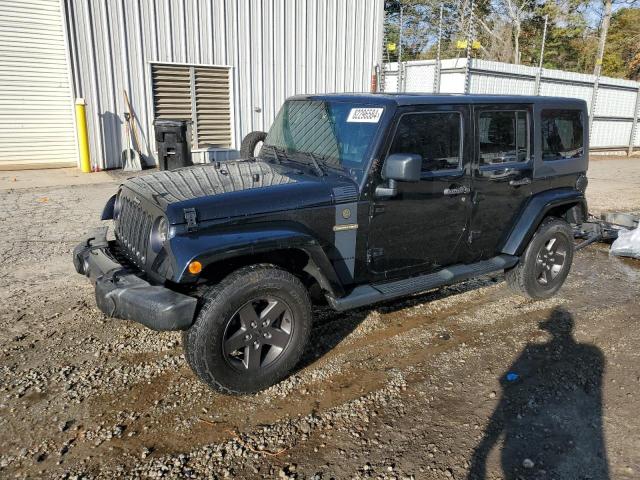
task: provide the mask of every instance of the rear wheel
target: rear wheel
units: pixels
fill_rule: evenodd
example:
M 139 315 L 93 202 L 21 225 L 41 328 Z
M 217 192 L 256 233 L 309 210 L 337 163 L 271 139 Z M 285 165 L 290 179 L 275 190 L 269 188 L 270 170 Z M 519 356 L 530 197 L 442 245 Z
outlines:
M 551 297 L 560 289 L 567 277 L 571 267 L 574 251 L 573 235 L 570 226 L 563 220 L 553 217 L 549 217 L 543 221 L 528 245 L 518 264 L 505 274 L 507 283 L 513 291 L 533 299 L 543 299 Z
M 240 269 L 227 277 L 204 295 L 204 303 L 193 326 L 183 334 L 185 356 L 193 371 L 206 383 L 213 388 L 229 393 L 249 393 L 259 391 L 276 383 L 288 375 L 299 361 L 308 340 L 311 324 L 311 305 L 307 291 L 300 281 L 290 273 L 270 265 L 255 265 Z

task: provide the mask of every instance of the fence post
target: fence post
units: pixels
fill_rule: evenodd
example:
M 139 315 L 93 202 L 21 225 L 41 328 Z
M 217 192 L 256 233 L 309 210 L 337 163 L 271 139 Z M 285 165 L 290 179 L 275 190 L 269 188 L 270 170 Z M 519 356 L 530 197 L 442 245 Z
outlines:
M 589 140 L 592 136 L 592 129 L 594 121 L 596 108 L 597 104 L 597 98 L 599 87 L 599 82 L 600 76 L 599 74 L 595 76 L 593 87 L 593 89 L 590 109 L 589 122 Z
M 535 94 L 536 96 L 540 95 L 541 78 L 543 71 L 543 64 L 544 52 L 546 40 L 547 28 L 548 20 L 548 16 L 549 15 L 545 16 L 545 21 L 543 31 L 542 41 L 541 48 L 538 71 L 536 76 L 535 87 Z
M 440 83 L 441 61 L 441 42 L 442 34 L 443 12 L 443 3 L 440 6 L 438 32 L 437 51 L 434 75 L 433 93 L 440 93 Z
M 471 86 L 470 84 L 471 80 L 471 58 L 473 35 L 474 35 L 473 26 L 473 20 L 474 0 L 471 0 L 469 6 L 469 21 L 467 37 L 466 54 L 466 67 L 465 78 L 464 93 L 469 95 Z
M 640 115 L 640 85 L 637 90 L 633 121 L 631 129 L 628 150 L 627 155 L 631 156 L 633 152 L 636 129 L 638 124 L 638 119 Z

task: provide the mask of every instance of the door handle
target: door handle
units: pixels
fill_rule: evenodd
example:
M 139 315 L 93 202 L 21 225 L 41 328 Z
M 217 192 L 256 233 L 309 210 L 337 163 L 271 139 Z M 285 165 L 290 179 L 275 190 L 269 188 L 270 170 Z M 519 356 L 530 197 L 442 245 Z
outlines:
M 510 186 L 516 186 L 527 185 L 531 183 L 531 179 L 527 177 L 523 177 L 523 178 L 511 180 L 509 183 Z
M 468 194 L 472 191 L 469 187 L 465 186 L 459 186 L 451 188 L 446 188 L 443 190 L 443 194 L 446 195 L 451 196 L 464 194 Z

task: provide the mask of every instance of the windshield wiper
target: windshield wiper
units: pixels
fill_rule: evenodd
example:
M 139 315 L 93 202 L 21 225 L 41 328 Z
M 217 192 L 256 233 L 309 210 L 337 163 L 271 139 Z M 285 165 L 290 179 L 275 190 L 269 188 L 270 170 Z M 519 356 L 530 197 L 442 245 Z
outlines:
M 303 161 L 297 160 L 287 153 L 285 149 L 271 145 L 263 145 L 263 148 L 271 149 L 273 156 L 280 165 L 283 159 L 299 165 L 312 166 L 315 173 L 319 176 L 324 176 L 325 172 L 318 160 L 324 161 L 324 157 L 310 152 L 294 152 L 295 154 L 303 156 L 308 156 L 311 161 L 311 165 L 308 163 Z
M 307 152 L 308 155 L 312 162 L 318 176 L 324 176 L 325 174 L 324 169 L 321 167 L 319 161 L 318 163 L 318 158 L 323 162 L 324 162 L 324 158 L 323 156 L 319 156 L 316 154 L 312 152 Z
M 280 156 L 282 154 L 285 158 L 286 159 L 287 158 L 286 153 L 285 151 L 273 145 L 263 144 L 263 148 L 268 148 L 272 150 L 274 159 L 278 162 L 276 163 L 282 164 L 282 160 Z

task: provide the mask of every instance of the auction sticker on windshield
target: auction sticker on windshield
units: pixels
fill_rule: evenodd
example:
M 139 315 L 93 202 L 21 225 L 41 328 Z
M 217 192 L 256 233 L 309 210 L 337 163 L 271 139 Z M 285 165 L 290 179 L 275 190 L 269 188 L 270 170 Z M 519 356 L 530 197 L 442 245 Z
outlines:
M 372 123 L 377 123 L 380 119 L 384 109 L 382 108 L 352 108 L 347 119 L 347 122 Z

